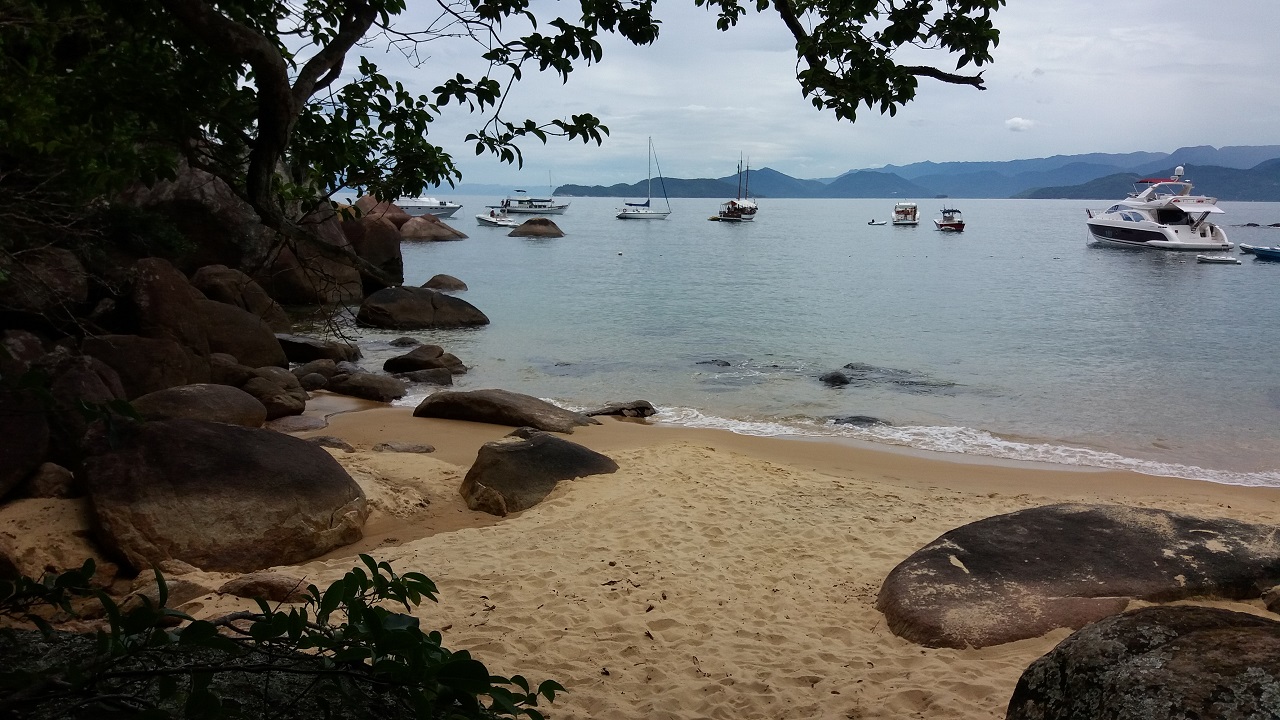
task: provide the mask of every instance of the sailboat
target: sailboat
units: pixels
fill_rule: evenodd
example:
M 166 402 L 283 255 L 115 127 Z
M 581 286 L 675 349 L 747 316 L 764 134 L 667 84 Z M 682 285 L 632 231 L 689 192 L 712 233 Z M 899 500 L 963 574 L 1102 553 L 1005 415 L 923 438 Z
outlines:
M 745 222 L 753 220 L 758 210 L 757 204 L 749 198 L 749 163 L 746 167 L 745 174 L 742 162 L 740 157 L 738 168 L 738 191 L 737 198 L 721 204 L 718 214 L 708 219 L 726 222 Z
M 653 166 L 658 164 L 651 137 L 648 141 L 649 147 L 649 167 L 647 185 L 647 196 L 645 201 L 641 203 L 624 202 L 624 208 L 615 216 L 619 219 L 666 219 L 671 213 L 669 202 L 666 192 L 664 178 L 658 165 L 660 184 L 663 189 L 663 194 L 666 210 L 655 209 L 651 207 L 652 199 L 651 183 Z

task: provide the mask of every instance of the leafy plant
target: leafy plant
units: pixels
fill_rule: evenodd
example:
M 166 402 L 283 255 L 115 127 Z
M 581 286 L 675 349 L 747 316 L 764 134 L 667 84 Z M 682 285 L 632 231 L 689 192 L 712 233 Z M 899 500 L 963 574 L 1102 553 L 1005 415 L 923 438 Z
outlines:
M 283 609 L 258 600 L 258 611 L 236 613 L 214 621 L 196 620 L 167 607 L 167 583 L 157 570 L 158 603 L 142 596 L 121 605 L 89 585 L 93 564 L 55 576 L 0 583 L 0 615 L 35 621 L 47 640 L 58 640 L 74 649 L 56 658 L 23 659 L 22 646 L 34 642 L 35 634 L 12 634 L 0 644 L 0 697 L 0 717 L 97 717 L 123 714 L 149 718 L 351 717 L 480 718 L 524 717 L 540 720 L 539 698 L 551 701 L 565 688 L 550 679 L 534 688 L 523 676 L 497 677 L 467 652 L 447 650 L 438 631 L 422 632 L 418 619 L 408 613 L 425 599 L 436 601 L 436 585 L 422 573 L 396 574 L 388 564 L 361 554 L 361 564 L 323 591 L 311 584 L 305 603 Z M 89 649 L 83 636 L 57 634 L 34 610 L 43 603 L 70 613 L 73 598 L 94 595 L 105 613 L 106 628 L 98 631 Z

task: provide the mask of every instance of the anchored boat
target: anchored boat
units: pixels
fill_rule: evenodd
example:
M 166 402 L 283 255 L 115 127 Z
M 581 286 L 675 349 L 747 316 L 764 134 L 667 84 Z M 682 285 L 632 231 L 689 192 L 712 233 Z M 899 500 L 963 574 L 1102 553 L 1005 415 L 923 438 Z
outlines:
M 1193 184 L 1184 179 L 1184 167 L 1178 166 L 1172 178 L 1149 178 L 1136 181 L 1134 193 L 1103 211 L 1087 210 L 1087 224 L 1091 243 L 1124 247 L 1141 247 L 1168 250 L 1230 250 L 1233 246 L 1222 227 L 1206 219 L 1211 215 L 1224 213 L 1217 205 L 1217 198 L 1191 194 Z

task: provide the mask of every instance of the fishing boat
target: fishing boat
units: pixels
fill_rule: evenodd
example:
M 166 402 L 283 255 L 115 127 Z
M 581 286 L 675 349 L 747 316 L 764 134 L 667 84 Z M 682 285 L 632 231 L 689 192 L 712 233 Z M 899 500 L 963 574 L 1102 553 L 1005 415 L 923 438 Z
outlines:
M 656 153 L 650 137 L 648 143 L 649 151 L 649 166 L 646 190 L 646 200 L 641 203 L 624 202 L 624 208 L 617 213 L 616 218 L 621 219 L 638 219 L 642 220 L 655 219 L 665 219 L 672 213 L 665 188 L 665 184 L 660 167 L 657 162 Z M 662 187 L 665 210 L 656 209 L 652 207 L 652 192 L 651 188 L 652 176 L 652 170 L 655 165 L 658 165 L 660 183 Z
M 892 219 L 892 224 L 896 226 L 914 226 L 918 225 L 919 219 L 918 206 L 912 202 L 899 202 L 894 205 Z
M 463 205 L 453 202 L 439 200 L 433 197 L 421 197 L 409 198 L 405 197 L 395 201 L 395 205 L 411 216 L 420 216 L 426 214 L 434 215 L 439 218 L 449 218 Z
M 940 211 L 941 217 L 933 220 L 937 230 L 941 231 L 956 232 L 962 232 L 965 227 L 965 222 L 959 209 L 943 207 Z
M 525 190 L 517 189 L 514 194 L 504 199 L 499 206 L 490 206 L 502 209 L 507 213 L 544 215 L 563 214 L 568 208 L 571 203 L 557 203 L 553 197 L 543 198 L 536 198 L 529 196 Z
M 1238 265 L 1242 263 L 1238 258 L 1231 256 L 1219 256 L 1197 255 L 1196 259 L 1198 263 L 1211 264 L 1233 264 Z
M 712 216 L 708 219 L 725 222 L 746 222 L 754 220 L 758 210 L 757 204 L 749 198 L 749 164 L 744 168 L 741 158 L 738 167 L 738 192 L 736 198 L 722 203 L 716 216 Z
M 1271 247 L 1254 246 L 1253 253 L 1256 259 L 1260 260 L 1275 261 L 1280 261 L 1280 247 L 1275 246 Z
M 1086 210 L 1088 231 L 1092 244 L 1126 247 L 1152 248 L 1164 250 L 1230 250 L 1233 246 L 1222 227 L 1206 220 L 1210 215 L 1224 213 L 1217 205 L 1217 198 L 1191 194 L 1193 184 L 1184 179 L 1184 168 L 1178 165 L 1172 178 L 1148 178 L 1135 181 L 1135 193 L 1104 210 Z
M 520 222 L 510 217 L 503 211 L 499 208 L 490 208 L 489 214 L 477 214 L 475 217 L 478 224 L 482 226 L 514 228 L 521 224 Z

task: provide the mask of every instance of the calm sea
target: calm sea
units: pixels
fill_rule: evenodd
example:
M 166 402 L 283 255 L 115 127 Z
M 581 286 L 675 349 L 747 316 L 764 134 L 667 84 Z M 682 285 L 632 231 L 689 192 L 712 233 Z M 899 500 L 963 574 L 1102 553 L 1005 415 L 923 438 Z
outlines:
M 553 218 L 567 235 L 558 239 L 510 239 L 502 229 L 478 227 L 473 218 L 494 197 L 454 197 L 466 206 L 449 222 L 471 236 L 462 242 L 404 244 L 407 283 L 420 284 L 436 273 L 455 275 L 471 286 L 462 296 L 488 314 L 493 324 L 480 330 L 411 332 L 458 355 L 472 370 L 457 379 L 459 388 L 506 388 L 582 409 L 618 400 L 647 399 L 662 410 L 659 421 L 762 435 L 837 436 L 946 452 L 1115 468 L 1240 484 L 1280 485 L 1280 265 L 1243 256 L 1243 266 L 1197 264 L 1195 255 L 1087 247 L 1084 207 L 1105 207 L 1109 201 L 955 200 L 969 224 L 963 235 L 937 232 L 931 222 L 943 200 L 919 200 L 924 222 L 918 227 L 868 226 L 868 219 L 888 219 L 894 200 L 761 199 L 758 219 L 749 225 L 708 222 L 718 200 L 676 199 L 668 221 L 615 220 L 619 199 L 573 198 L 567 214 Z M 1280 229 L 1236 226 L 1280 222 L 1280 203 L 1221 203 L 1232 242 L 1280 245 Z M 371 367 L 396 351 L 384 342 L 403 333 L 361 331 Z M 891 424 L 867 427 L 834 424 L 831 417 L 877 417 Z M 829 388 L 818 376 L 843 367 L 853 383 Z

